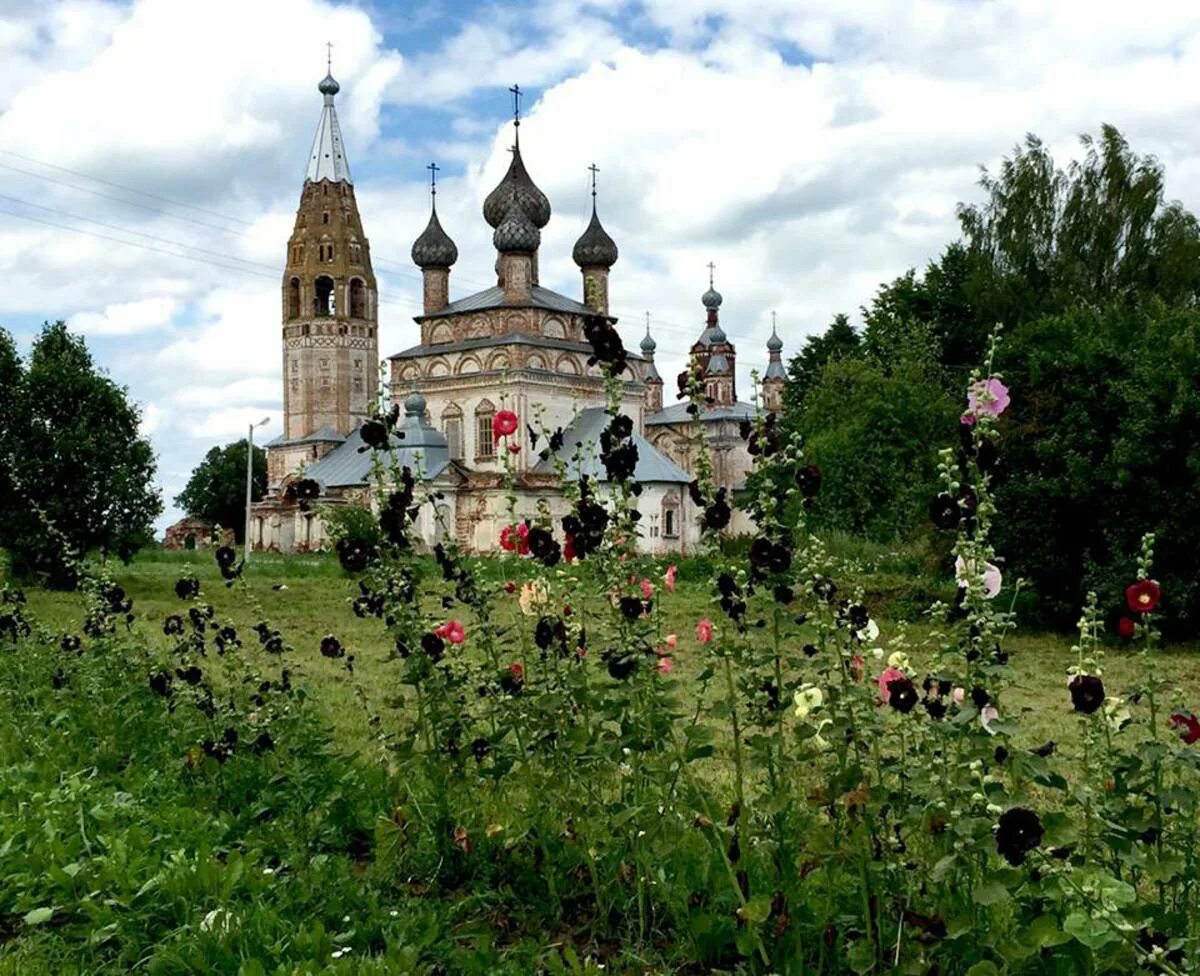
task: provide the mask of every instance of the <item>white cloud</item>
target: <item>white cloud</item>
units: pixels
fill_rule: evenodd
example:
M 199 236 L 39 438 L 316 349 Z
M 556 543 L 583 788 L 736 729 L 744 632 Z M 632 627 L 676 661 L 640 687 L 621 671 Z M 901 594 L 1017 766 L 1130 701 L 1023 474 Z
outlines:
M 124 336 L 142 333 L 164 326 L 171 320 L 177 309 L 179 303 L 171 297 L 158 297 L 108 305 L 102 312 L 80 312 L 67 319 L 70 329 L 86 335 L 105 336 Z

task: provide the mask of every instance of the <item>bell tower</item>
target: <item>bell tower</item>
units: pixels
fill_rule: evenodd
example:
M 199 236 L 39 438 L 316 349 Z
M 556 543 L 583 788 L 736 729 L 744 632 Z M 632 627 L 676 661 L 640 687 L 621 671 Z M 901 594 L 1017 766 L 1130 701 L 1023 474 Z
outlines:
M 279 456 L 268 475 L 274 485 L 303 462 L 312 463 L 354 430 L 368 415 L 379 384 L 377 285 L 371 266 L 369 244 L 362 226 L 334 102 L 340 86 L 330 73 L 318 85 L 324 102 L 311 153 L 294 226 L 289 242 L 282 284 L 282 344 L 284 395 L 284 432 L 272 454 Z

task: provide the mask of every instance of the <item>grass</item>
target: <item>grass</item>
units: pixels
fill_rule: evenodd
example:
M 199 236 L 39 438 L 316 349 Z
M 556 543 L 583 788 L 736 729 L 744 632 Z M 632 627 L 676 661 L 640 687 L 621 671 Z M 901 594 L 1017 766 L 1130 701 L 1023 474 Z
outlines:
M 392 647 L 378 620 L 357 618 L 350 607 L 359 590 L 333 557 L 321 554 L 288 556 L 270 554 L 253 557 L 247 572 L 248 588 L 225 588 L 210 553 L 155 551 L 144 552 L 129 565 L 113 563 L 109 570 L 134 601 L 135 624 L 167 648 L 161 620 L 187 606 L 174 594 L 174 584 L 181 575 L 195 575 L 201 582 L 202 599 L 215 606 L 217 621 L 233 623 L 249 646 L 258 647 L 249 628 L 264 618 L 280 631 L 293 650 L 286 663 L 306 687 L 342 745 L 354 751 L 369 742 L 369 713 L 403 705 L 389 668 Z M 929 581 L 918 574 L 927 559 L 845 537 L 829 540 L 829 549 L 852 566 L 865 600 L 881 623 L 880 645 L 896 634 L 901 614 L 909 619 L 908 633 L 916 644 L 928 640 L 932 629 L 918 614 L 931 599 L 951 593 L 946 585 Z M 1071 635 L 1018 631 L 1006 641 L 1016 674 L 1016 688 L 1007 700 L 1028 711 L 1020 724 L 1022 744 L 1034 745 L 1049 739 L 1071 741 L 1076 730 L 1064 689 L 1067 669 L 1074 661 Z M 678 590 L 660 606 L 666 615 L 664 631 L 679 634 L 676 673 L 683 682 L 699 671 L 702 648 L 692 637 L 696 620 L 705 615 L 719 622 L 720 612 L 709 603 L 711 573 L 702 561 L 693 561 L 680 566 Z M 79 631 L 83 599 L 77 594 L 30 589 L 27 593 L 30 611 L 44 623 L 65 633 Z M 1200 647 L 1186 644 L 1168 647 L 1161 658 L 1165 676 L 1182 687 L 1195 689 L 1200 671 Z M 1112 693 L 1137 683 L 1138 658 L 1115 642 L 1107 651 L 1105 679 Z M 332 632 L 355 657 L 354 672 L 319 655 L 320 638 Z M 501 604 L 515 621 L 518 615 L 515 597 Z M 483 567 L 499 584 L 499 562 Z M 919 668 L 925 655 L 919 649 L 912 657 Z

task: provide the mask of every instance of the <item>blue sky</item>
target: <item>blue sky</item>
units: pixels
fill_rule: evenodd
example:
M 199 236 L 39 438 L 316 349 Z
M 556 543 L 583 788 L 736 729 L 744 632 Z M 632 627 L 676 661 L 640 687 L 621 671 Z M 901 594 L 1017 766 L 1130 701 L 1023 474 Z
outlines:
M 572 296 L 581 288 L 569 249 L 587 221 L 587 164 L 600 166 L 600 216 L 622 250 L 610 291 L 627 343 L 636 343 L 649 310 L 664 375 L 677 369 L 702 324 L 707 262 L 716 262 L 724 327 L 738 345 L 739 393 L 748 396 L 750 367 L 762 369 L 773 310 L 789 354 L 840 311 L 854 315 L 881 282 L 925 263 L 956 235 L 954 204 L 977 197 L 978 166 L 994 166 L 1028 130 L 1040 134 L 1063 160 L 1077 152 L 1077 136 L 1110 121 L 1167 166 L 1169 194 L 1200 209 L 1200 11 L 1165 0 L 1130 3 L 936 0 L 645 0 L 614 4 L 553 0 L 508 4 L 210 0 L 203 5 L 161 0 L 52 0 L 34 5 L 0 0 L 0 272 L 0 323 L 27 344 L 42 319 L 66 318 L 86 338 L 98 363 L 131 391 L 158 454 L 165 524 L 179 515 L 170 502 L 208 447 L 238 438 L 247 422 L 272 415 L 266 438 L 279 431 L 279 277 L 319 105 L 326 41 L 332 41 L 339 113 L 381 291 L 381 344 L 384 355 L 414 343 L 420 280 L 407 251 L 427 219 L 426 163 L 440 164 L 439 213 L 461 252 L 450 284 L 455 297 L 491 284 L 493 253 L 478 207 L 507 164 L 511 83 L 526 90 L 522 145 L 528 167 L 555 209 L 540 252 L 544 282 Z

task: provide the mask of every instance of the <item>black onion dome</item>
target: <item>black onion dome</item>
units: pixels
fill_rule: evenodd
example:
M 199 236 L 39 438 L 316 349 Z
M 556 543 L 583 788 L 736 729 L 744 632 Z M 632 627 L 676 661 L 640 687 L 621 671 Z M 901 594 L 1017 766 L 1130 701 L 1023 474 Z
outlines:
M 592 267 L 610 267 L 617 262 L 619 254 L 616 244 L 604 229 L 593 206 L 591 219 L 584 232 L 574 245 L 573 259 L 580 268 Z
M 528 215 L 516 196 L 514 196 L 503 218 L 496 228 L 493 237 L 495 247 L 500 253 L 517 252 L 533 252 L 538 249 L 540 242 L 540 231 Z
M 450 268 L 458 258 L 457 247 L 441 226 L 435 208 L 431 214 L 428 225 L 414 243 L 411 252 L 412 259 L 419 268 Z
M 490 227 L 497 228 L 505 218 L 511 201 L 515 198 L 528 218 L 537 229 L 545 227 L 551 217 L 551 208 L 547 197 L 534 183 L 526 170 L 518 148 L 513 151 L 512 161 L 504 177 L 485 199 L 483 206 L 483 215 Z

